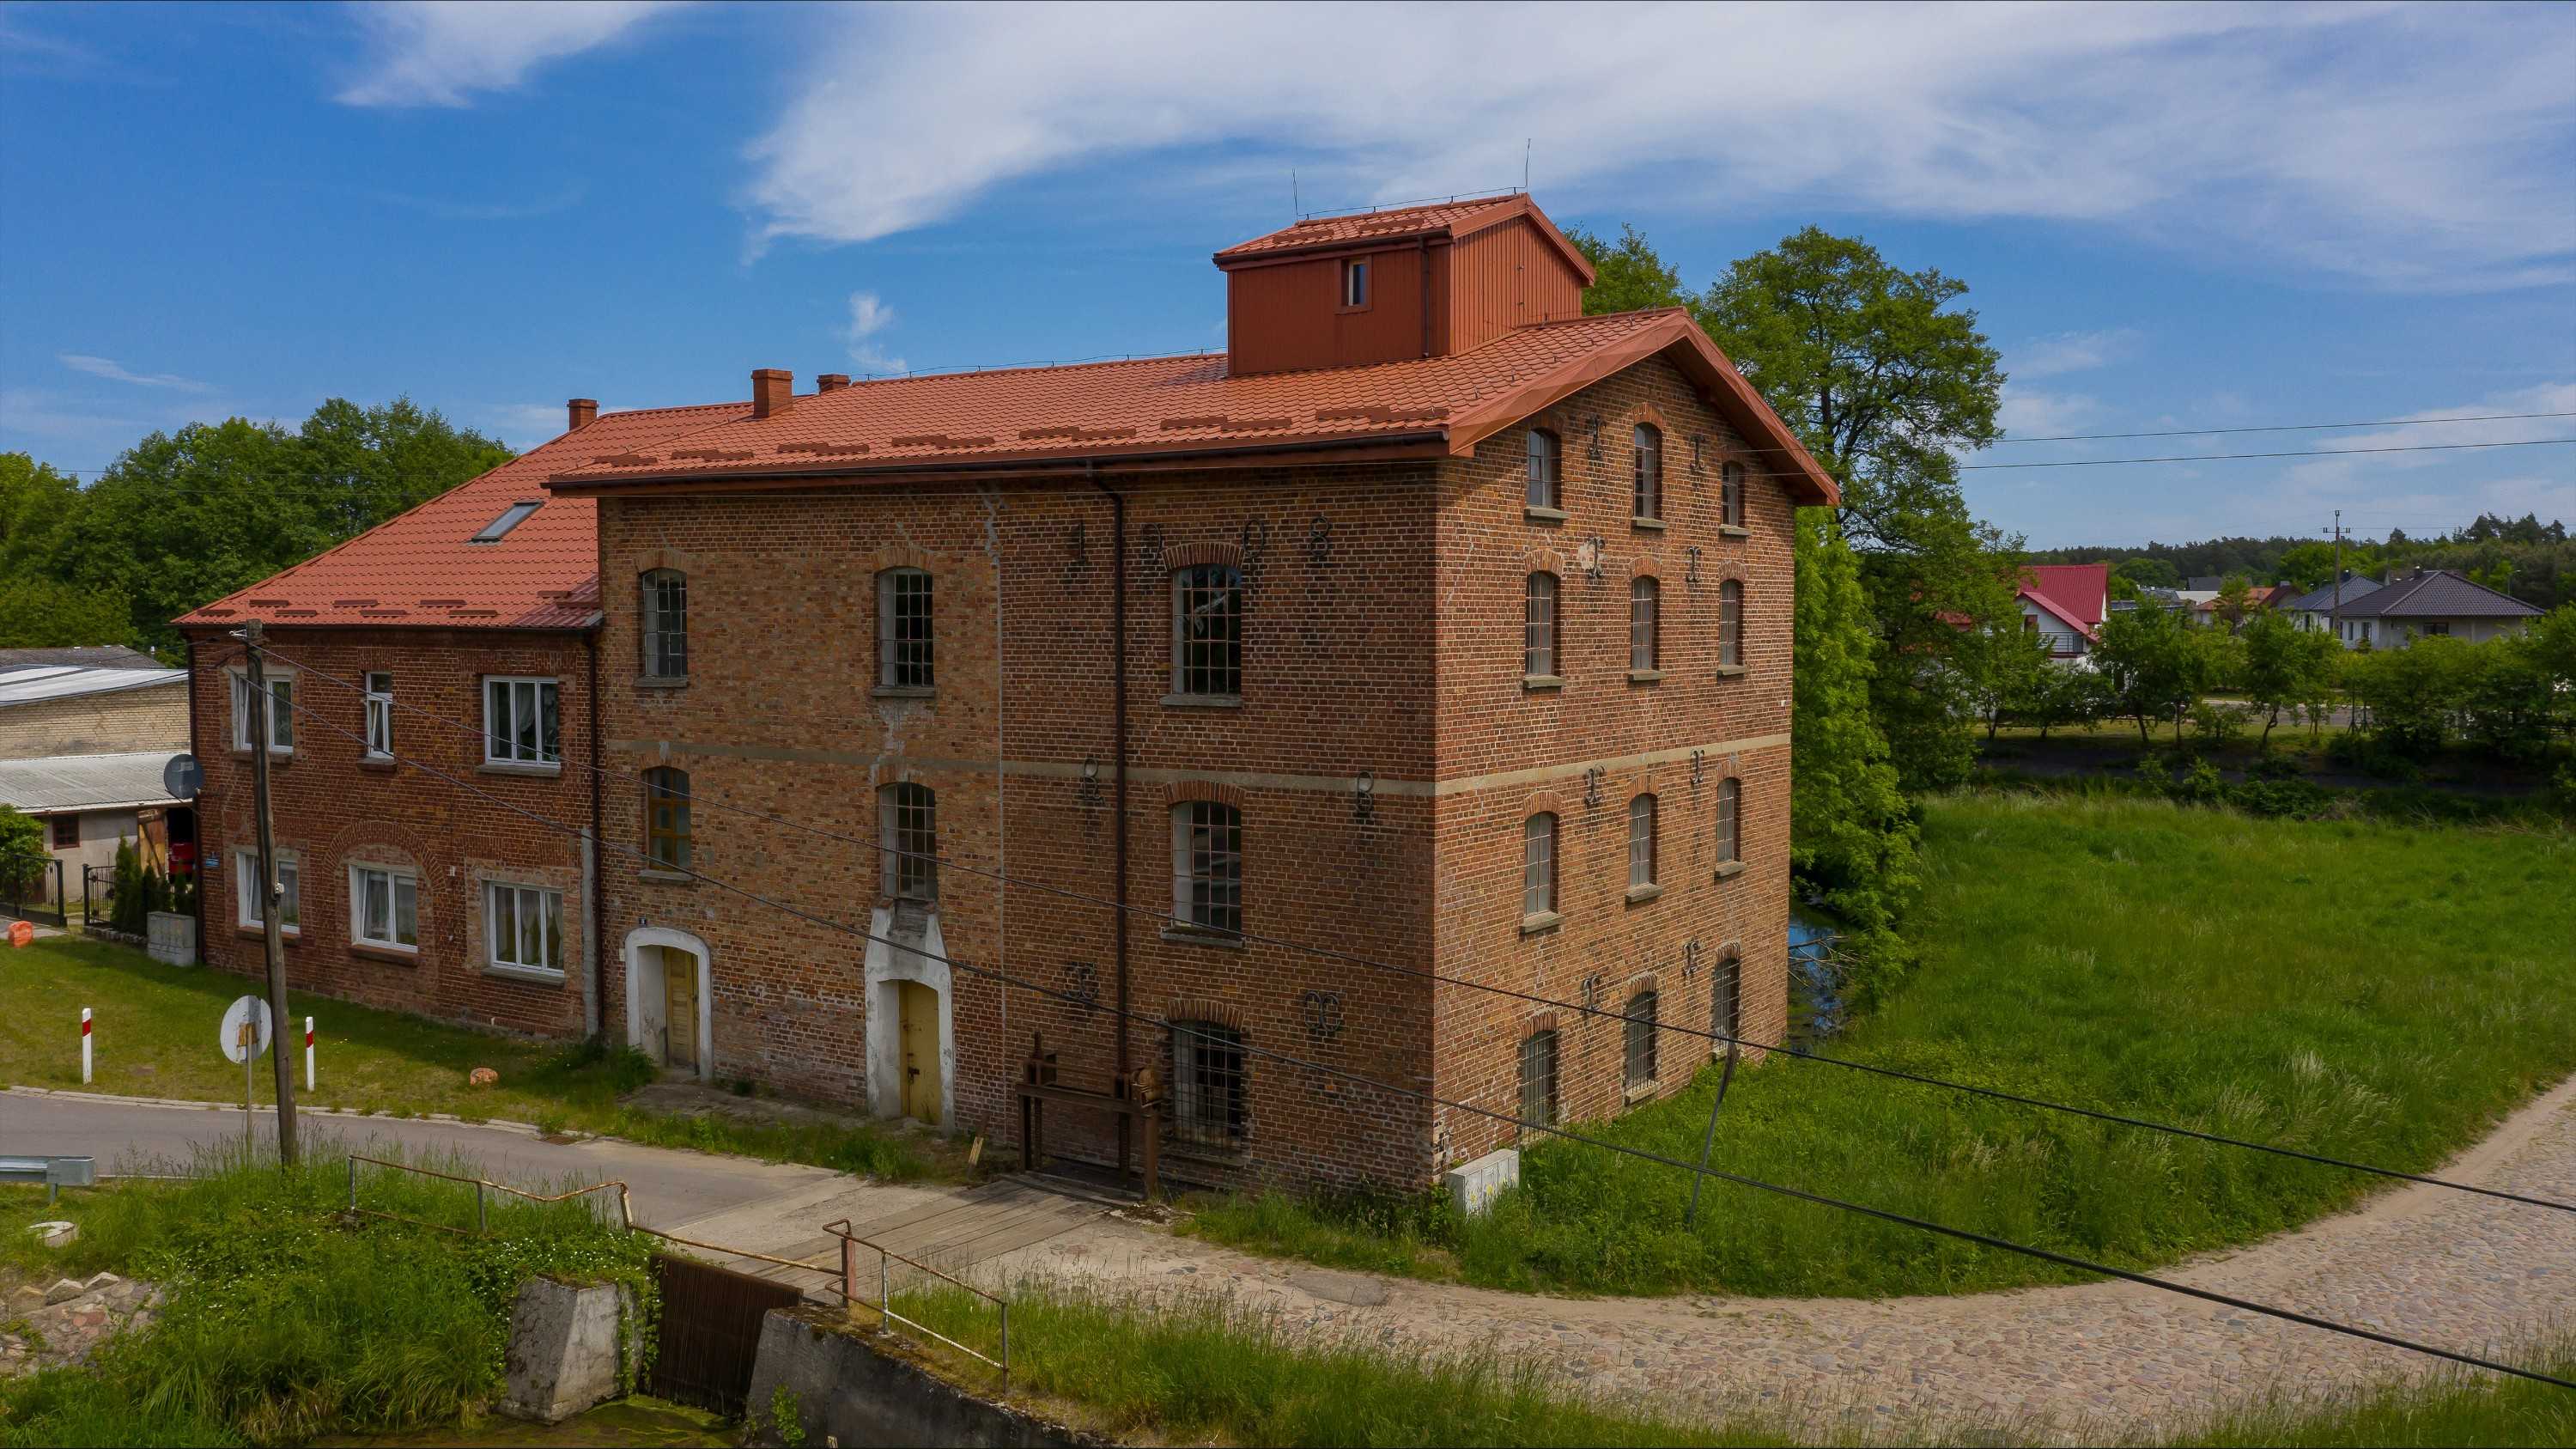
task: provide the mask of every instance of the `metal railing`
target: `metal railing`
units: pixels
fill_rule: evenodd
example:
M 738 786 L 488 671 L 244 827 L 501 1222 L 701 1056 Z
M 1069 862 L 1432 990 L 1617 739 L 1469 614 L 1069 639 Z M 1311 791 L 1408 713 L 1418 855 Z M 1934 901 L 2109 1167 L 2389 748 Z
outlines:
M 883 1323 L 900 1323 L 998 1370 L 1001 1390 L 1007 1394 L 1010 1377 L 1009 1301 L 942 1270 L 893 1252 L 877 1242 L 856 1236 L 848 1218 L 826 1226 L 825 1231 L 840 1241 L 840 1281 L 836 1286 L 848 1304 L 873 1308 Z M 952 1285 L 996 1306 L 999 1316 L 999 1358 L 992 1357 L 895 1311 L 891 1306 L 890 1267 L 897 1262 Z M 870 1304 L 859 1293 L 859 1249 L 871 1249 L 879 1255 L 878 1298 Z
M 405 1163 L 353 1153 L 348 1156 L 348 1210 L 352 1213 L 419 1225 L 462 1235 L 465 1230 L 358 1206 L 358 1167 L 363 1163 L 447 1181 L 472 1184 L 476 1190 L 476 1233 L 488 1232 L 491 1194 L 497 1193 L 539 1204 L 562 1202 L 615 1188 L 619 1225 L 629 1231 L 639 1230 L 633 1220 L 627 1185 L 621 1180 L 610 1180 L 551 1195 L 530 1192 L 486 1179 L 437 1171 Z

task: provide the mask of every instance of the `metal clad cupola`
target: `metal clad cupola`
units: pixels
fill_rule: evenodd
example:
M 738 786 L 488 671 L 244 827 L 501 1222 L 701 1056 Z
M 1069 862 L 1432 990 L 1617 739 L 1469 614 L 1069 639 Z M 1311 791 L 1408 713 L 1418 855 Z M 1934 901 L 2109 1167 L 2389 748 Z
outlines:
M 1464 353 L 1520 326 L 1580 316 L 1582 292 L 1595 275 L 1589 263 L 1526 195 L 1514 194 L 1304 220 L 1214 254 L 1228 281 L 1228 361 L 1233 376 L 1358 365 Z

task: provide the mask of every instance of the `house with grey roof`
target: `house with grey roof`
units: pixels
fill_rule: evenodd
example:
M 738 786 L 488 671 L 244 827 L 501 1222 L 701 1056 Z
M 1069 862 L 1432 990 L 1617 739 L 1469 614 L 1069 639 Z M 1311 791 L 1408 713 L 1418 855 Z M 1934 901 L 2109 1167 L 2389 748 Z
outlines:
M 2450 570 L 2424 570 L 2410 578 L 2395 580 L 2357 600 L 2347 597 L 2340 608 L 2341 636 L 2346 648 L 2402 648 L 2422 637 L 2447 636 L 2480 643 L 2520 633 L 2544 611 Z
M 2276 606 L 2302 630 L 2334 632 L 2341 609 L 2384 587 L 2382 583 L 2352 570 L 2346 570 L 2339 584 L 2334 580 Z
M 48 848 L 63 868 L 65 893 L 76 895 L 82 867 L 112 865 L 120 838 L 141 842 L 156 865 L 167 866 L 169 846 L 193 840 L 193 817 L 187 802 L 168 795 L 161 776 L 171 758 L 189 749 L 188 670 L 163 667 L 147 655 L 118 647 L 0 651 L 0 802 L 44 821 Z

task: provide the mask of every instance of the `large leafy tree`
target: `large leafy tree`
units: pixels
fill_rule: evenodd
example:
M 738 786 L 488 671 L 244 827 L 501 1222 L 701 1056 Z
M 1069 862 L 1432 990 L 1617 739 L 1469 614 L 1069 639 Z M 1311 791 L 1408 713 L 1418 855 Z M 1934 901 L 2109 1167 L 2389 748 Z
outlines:
M 33 475 L 15 486 L 0 468 L 0 505 L 24 496 L 0 543 L 12 579 L 39 579 L 57 586 L 36 602 L 46 613 L 37 633 L 62 634 L 110 600 L 124 601 L 123 638 L 166 643 L 174 637 L 167 621 L 208 601 L 247 586 L 488 470 L 512 455 L 501 444 L 403 400 L 366 409 L 336 398 L 324 404 L 296 431 L 238 418 L 145 436 L 87 488 L 64 491 Z M 42 529 L 18 521 L 41 507 Z
M 2256 612 L 2244 625 L 2238 637 L 2242 645 L 2240 683 L 2249 703 L 2265 717 L 2262 736 L 2264 745 L 2285 712 L 2322 705 L 2331 695 L 2342 652 L 2332 633 L 2300 629 L 2279 612 L 2265 608 Z

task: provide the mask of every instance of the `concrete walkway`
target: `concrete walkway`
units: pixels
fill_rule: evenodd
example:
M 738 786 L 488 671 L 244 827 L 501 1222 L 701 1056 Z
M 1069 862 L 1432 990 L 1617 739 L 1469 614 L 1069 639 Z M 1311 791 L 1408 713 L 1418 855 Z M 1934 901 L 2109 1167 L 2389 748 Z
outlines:
M 966 1270 L 993 1286 L 1043 1279 L 1150 1299 L 1212 1292 L 1295 1325 L 1401 1348 L 1529 1356 L 1617 1401 L 1714 1410 L 1755 1401 L 1812 1418 L 1847 1412 L 1884 1426 L 2011 1420 L 2021 1432 L 2071 1437 L 2108 1419 L 2130 1434 L 2183 1425 L 2227 1403 L 2271 1393 L 2292 1395 L 2423 1374 L 2438 1366 L 2425 1357 L 2119 1282 L 1968 1296 L 1882 1300 L 1729 1298 L 1561 1299 L 1337 1273 L 1225 1251 L 1111 1214 L 1098 1202 L 1041 1180 L 1010 1179 L 969 1190 L 887 1185 L 814 1169 L 606 1142 L 547 1143 L 527 1129 L 371 1118 L 319 1127 L 474 1156 L 497 1178 L 531 1184 L 621 1176 L 631 1184 L 639 1220 L 690 1237 L 800 1260 L 832 1250 L 822 1225 L 845 1218 L 908 1255 Z M 2409 1187 L 2293 1233 L 2166 1271 L 2175 1280 L 2464 1350 L 2492 1349 L 2576 1321 L 2576 1216 L 2430 1187 Z M 106 1161 L 125 1145 L 166 1156 L 192 1142 L 239 1137 L 240 1114 L 20 1090 L 0 1095 L 0 1152 L 94 1151 Z M 2576 1202 L 2576 1080 L 2531 1103 L 2441 1175 Z

